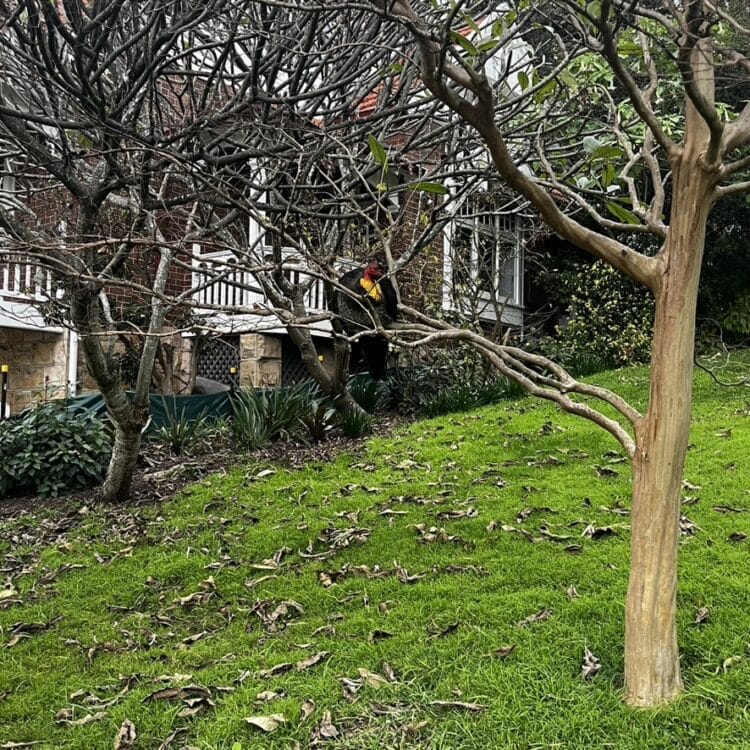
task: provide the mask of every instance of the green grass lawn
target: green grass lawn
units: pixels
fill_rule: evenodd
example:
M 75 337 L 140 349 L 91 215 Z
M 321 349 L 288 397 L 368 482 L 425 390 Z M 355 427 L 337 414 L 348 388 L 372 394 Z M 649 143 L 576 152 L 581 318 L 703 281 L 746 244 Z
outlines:
M 694 424 L 686 474 L 685 527 L 680 554 L 679 629 L 686 694 L 668 709 L 635 711 L 621 703 L 623 611 L 628 569 L 630 471 L 613 439 L 593 426 L 528 399 L 418 423 L 389 438 L 373 439 L 360 454 L 292 471 L 255 463 L 201 482 L 158 509 L 88 509 L 68 532 L 62 513 L 43 513 L 43 524 L 27 516 L 6 523 L 0 550 L 5 589 L 0 591 L 0 747 L 110 749 L 126 719 L 133 723 L 137 739 L 119 741 L 119 748 L 227 750 L 254 748 L 548 748 L 689 749 L 750 747 L 750 397 L 748 388 L 723 389 L 698 373 Z M 595 378 L 643 406 L 646 390 L 645 370 L 622 370 Z M 600 660 L 601 670 L 589 681 L 580 675 L 586 648 Z M 269 734 L 244 719 L 274 716 Z M 708 620 L 695 624 L 699 609 L 708 608 Z

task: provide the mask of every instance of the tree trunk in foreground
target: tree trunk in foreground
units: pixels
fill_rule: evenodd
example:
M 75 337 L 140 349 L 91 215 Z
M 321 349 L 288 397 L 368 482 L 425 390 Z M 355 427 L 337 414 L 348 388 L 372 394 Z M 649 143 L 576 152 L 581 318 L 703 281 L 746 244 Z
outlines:
M 689 437 L 691 409 L 696 303 L 706 224 L 713 185 L 708 174 L 695 162 L 676 173 L 675 201 L 669 235 L 663 254 L 664 272 L 657 290 L 648 410 L 637 430 L 635 456 L 633 462 L 633 488 L 630 577 L 627 597 L 625 631 L 625 699 L 630 705 L 647 707 L 666 703 L 682 691 L 676 624 L 677 556 L 683 472 Z

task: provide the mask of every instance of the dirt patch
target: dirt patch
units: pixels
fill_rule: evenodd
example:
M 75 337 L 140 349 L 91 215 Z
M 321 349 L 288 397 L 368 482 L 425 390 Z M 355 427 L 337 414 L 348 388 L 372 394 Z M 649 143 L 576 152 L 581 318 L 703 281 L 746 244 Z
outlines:
M 128 500 L 117 505 L 118 510 L 156 505 L 168 500 L 185 487 L 210 474 L 229 471 L 235 466 L 251 463 L 268 463 L 283 467 L 300 468 L 312 462 L 328 462 L 345 452 L 356 452 L 362 449 L 368 438 L 348 438 L 341 436 L 331 436 L 326 440 L 312 445 L 284 442 L 279 442 L 248 453 L 239 453 L 229 445 L 210 445 L 200 446 L 188 455 L 176 456 L 161 446 L 149 443 L 143 451 Z M 56 498 L 43 498 L 35 496 L 14 497 L 0 500 L 0 520 L 23 516 L 51 513 L 74 524 L 80 510 L 104 504 L 99 488 L 90 488 Z M 402 417 L 386 415 L 379 417 L 374 427 L 374 435 L 388 435 L 395 427 L 408 421 Z

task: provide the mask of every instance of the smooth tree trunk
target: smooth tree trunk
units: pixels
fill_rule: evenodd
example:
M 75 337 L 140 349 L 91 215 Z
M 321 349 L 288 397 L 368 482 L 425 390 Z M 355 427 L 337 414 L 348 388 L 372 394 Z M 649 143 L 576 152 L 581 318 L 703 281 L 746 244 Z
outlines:
M 653 706 L 668 702 L 682 691 L 676 623 L 677 559 L 683 473 L 690 431 L 696 306 L 707 217 L 714 185 L 710 173 L 703 169 L 698 158 L 685 158 L 675 174 L 674 202 L 669 233 L 663 252 L 663 274 L 655 293 L 656 301 L 648 409 L 637 430 L 633 472 L 631 559 L 625 626 L 625 699 L 632 706 Z

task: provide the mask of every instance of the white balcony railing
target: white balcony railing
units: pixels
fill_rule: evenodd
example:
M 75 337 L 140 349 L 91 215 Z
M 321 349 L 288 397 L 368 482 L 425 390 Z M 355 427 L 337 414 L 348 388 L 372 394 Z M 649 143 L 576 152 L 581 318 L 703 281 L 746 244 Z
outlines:
M 10 257 L 0 257 L 0 297 L 26 300 L 33 299 L 38 300 L 54 298 L 52 279 L 51 271 L 30 260 Z
M 264 307 L 266 300 L 261 286 L 254 275 L 236 264 L 229 255 L 217 253 L 205 254 L 193 264 L 192 285 L 195 290 L 194 301 L 197 307 L 207 311 L 228 308 L 236 312 L 252 312 L 253 308 Z M 326 310 L 324 283 L 320 280 L 314 280 L 305 296 L 305 304 L 309 312 Z M 289 250 L 285 254 L 290 260 L 285 263 L 284 274 L 293 284 L 303 284 L 310 280 L 304 268 L 295 264 L 293 251 Z

